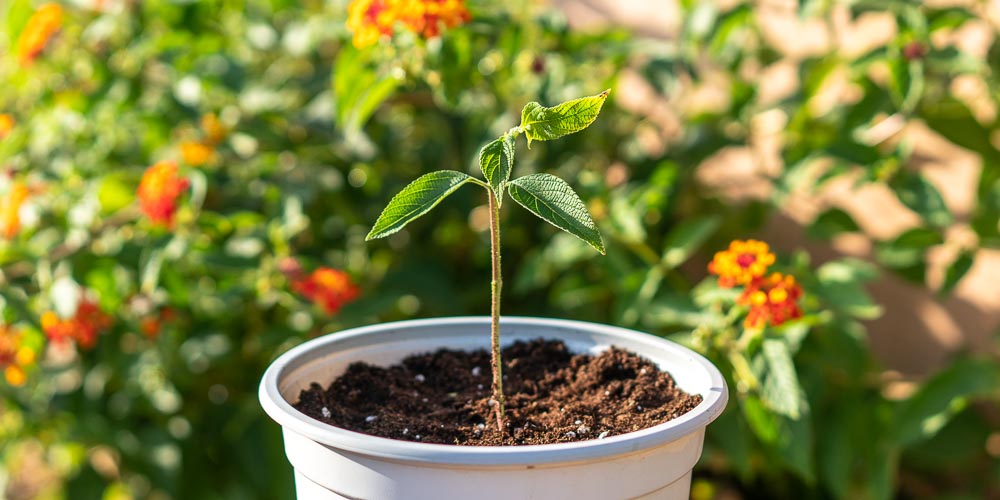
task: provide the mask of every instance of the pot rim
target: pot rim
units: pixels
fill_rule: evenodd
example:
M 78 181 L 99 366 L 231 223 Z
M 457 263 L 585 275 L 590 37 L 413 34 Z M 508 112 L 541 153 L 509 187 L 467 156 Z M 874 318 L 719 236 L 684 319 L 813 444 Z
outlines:
M 632 342 L 672 351 L 691 360 L 696 367 L 705 371 L 711 383 L 700 404 L 685 414 L 667 422 L 641 430 L 605 438 L 569 443 L 509 446 L 473 446 L 419 443 L 369 435 L 340 428 L 318 421 L 296 410 L 279 392 L 278 383 L 286 368 L 307 353 L 333 343 L 388 330 L 397 330 L 434 325 L 488 325 L 491 317 L 465 316 L 400 321 L 357 327 L 329 334 L 304 342 L 276 358 L 265 372 L 259 387 L 259 399 L 264 411 L 286 431 L 295 432 L 329 447 L 379 458 L 397 461 L 458 466 L 465 465 L 502 466 L 535 465 L 596 460 L 608 457 L 633 453 L 675 441 L 708 425 L 722 413 L 728 400 L 728 390 L 723 376 L 713 364 L 694 351 L 668 340 L 631 329 L 581 321 L 530 317 L 504 316 L 501 324 L 522 327 L 534 326 L 587 331 L 615 337 L 627 337 Z M 655 362 L 657 358 L 638 352 Z

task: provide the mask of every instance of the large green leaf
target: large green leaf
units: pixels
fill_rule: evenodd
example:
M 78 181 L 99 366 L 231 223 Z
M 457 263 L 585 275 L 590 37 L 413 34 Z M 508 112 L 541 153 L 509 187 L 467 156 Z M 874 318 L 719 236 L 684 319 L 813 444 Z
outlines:
M 420 177 L 407 186 L 392 199 L 379 217 L 370 233 L 366 236 L 366 240 L 376 239 L 390 235 L 402 229 L 405 225 L 429 211 L 448 195 L 473 178 L 462 172 L 446 170 L 429 173 Z
M 401 82 L 390 73 L 380 72 L 370 60 L 369 53 L 346 46 L 340 52 L 334 65 L 332 82 L 336 108 L 335 113 L 337 124 L 349 130 L 359 130 L 384 101 L 393 94 Z
M 788 347 L 783 341 L 774 339 L 763 340 L 762 351 L 767 367 L 767 372 L 762 391 L 762 400 L 774 411 L 793 419 L 800 419 L 802 407 L 801 389 L 792 359 Z
M 956 414 L 968 404 L 970 398 L 997 393 L 1000 386 L 1000 364 L 991 360 L 960 360 L 931 379 L 903 404 L 896 420 L 896 442 L 903 447 L 934 436 Z
M 605 248 L 601 235 L 582 201 L 568 184 L 561 179 L 550 174 L 538 173 L 519 178 L 509 183 L 509 193 L 515 201 L 547 222 L 579 238 L 604 254 Z
M 970 250 L 966 250 L 959 255 L 949 266 L 946 271 L 944 281 L 938 293 L 942 296 L 948 295 L 973 266 L 975 258 L 975 251 Z
M 23 28 L 27 23 L 33 12 L 30 0 L 12 0 L 8 9 L 6 18 L 10 47 L 14 47 Z
M 552 140 L 582 130 L 591 124 L 597 117 L 610 91 L 609 89 L 597 95 L 571 100 L 552 107 L 544 107 L 536 102 L 531 102 L 524 106 L 520 126 L 527 138 L 529 146 L 532 140 Z
M 891 185 L 900 201 L 934 227 L 945 227 L 952 223 L 953 218 L 944 201 L 938 189 L 921 175 L 901 174 L 892 181 Z
M 511 174 L 515 149 L 515 138 L 513 134 L 506 134 L 484 146 L 481 150 L 479 160 L 482 171 L 497 197 L 497 201 L 502 204 L 503 196 L 503 190 Z

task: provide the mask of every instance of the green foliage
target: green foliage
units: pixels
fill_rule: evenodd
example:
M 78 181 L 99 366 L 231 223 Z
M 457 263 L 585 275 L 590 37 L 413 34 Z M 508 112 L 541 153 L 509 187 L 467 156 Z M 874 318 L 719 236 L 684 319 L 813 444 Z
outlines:
M 531 102 L 524 106 L 521 115 L 521 123 L 519 128 L 527 137 L 529 148 L 532 140 L 549 141 L 579 131 L 587 127 L 596 119 L 607 97 L 610 93 L 610 89 L 597 95 L 571 100 L 552 107 L 544 107 L 536 102 Z
M 474 179 L 463 172 L 451 171 L 436 171 L 422 176 L 414 181 L 393 197 L 380 216 L 367 236 L 366 240 L 381 238 L 396 233 L 407 224 L 428 212 L 449 195 L 463 185 Z
M 538 173 L 521 177 L 510 182 L 509 191 L 512 199 L 545 221 L 579 238 L 601 253 L 605 253 L 603 240 L 596 226 L 579 197 L 566 182 L 550 174 Z
M 35 2 L 16 0 L 0 5 L 6 36 L 0 38 L 0 112 L 14 116 L 15 126 L 0 143 L 0 198 L 15 181 L 32 189 L 16 236 L 0 241 L 0 316 L 40 352 L 23 388 L 0 383 L 0 464 L 6 484 L 51 477 L 42 494 L 54 497 L 290 498 L 294 490 L 279 431 L 255 402 L 258 377 L 275 355 L 311 337 L 356 325 L 407 318 L 484 313 L 491 299 L 482 284 L 490 264 L 476 191 L 450 191 L 469 181 L 490 189 L 500 202 L 508 191 L 532 212 L 505 209 L 506 312 L 614 323 L 665 335 L 696 348 L 721 368 L 732 391 L 730 408 L 711 426 L 696 478 L 745 497 L 798 498 L 988 497 L 1000 465 L 982 446 L 996 432 L 997 362 L 972 353 L 956 355 L 924 380 L 907 375 L 902 392 L 869 350 L 867 325 L 886 309 L 867 293 L 872 281 L 893 272 L 923 287 L 943 273 L 937 293 L 947 299 L 988 249 L 1000 248 L 1000 154 L 996 147 L 1000 41 L 986 36 L 978 52 L 952 42 L 962 32 L 990 29 L 975 10 L 907 1 L 851 3 L 850 25 L 872 11 L 895 25 L 857 54 L 832 45 L 804 45 L 790 57 L 764 21 L 773 8 L 749 3 L 681 2 L 677 36 L 652 40 L 620 30 L 575 31 L 563 16 L 531 4 L 470 3 L 473 21 L 430 41 L 405 33 L 362 50 L 351 46 L 344 2 L 122 2 L 120 11 L 66 3 L 63 28 L 31 65 L 22 66 L 12 53 Z M 794 275 L 805 290 L 803 319 L 745 337 L 737 292 L 705 278 L 705 261 L 733 240 L 780 228 L 801 199 L 816 200 L 820 212 L 805 232 L 821 263 L 777 240 L 778 270 Z M 907 230 L 871 241 L 871 255 L 831 256 L 830 239 L 865 238 L 863 221 L 822 202 L 827 189 L 880 189 L 911 213 Z M 70 308 L 77 290 L 96 300 L 114 320 L 91 351 L 49 349 L 39 321 L 43 312 Z M 976 159 L 974 200 L 957 207 L 907 134 L 924 128 Z M 155 226 L 140 210 L 136 190 L 146 168 L 159 160 L 175 160 L 191 186 L 180 197 L 173 227 Z M 323 265 L 345 270 L 362 289 L 360 298 L 331 315 L 295 291 L 291 258 L 307 272 Z M 731 198 L 702 184 L 699 165 L 735 148 L 755 159 L 752 198 Z M 829 40 L 842 40 L 836 2 L 803 1 L 797 16 Z M 422 174 L 453 168 L 383 223 L 378 205 Z M 572 98 L 598 89 L 635 90 L 662 98 L 655 109 L 622 110 L 632 99 Z M 434 224 L 409 224 L 383 245 L 364 244 L 365 236 L 383 237 L 436 205 Z M 208 144 L 212 157 L 202 165 L 187 164 L 180 145 L 192 142 Z M 926 271 L 934 251 L 953 258 L 937 276 Z M 172 311 L 154 336 L 142 330 L 158 311 Z M 794 72 L 781 92 L 761 83 L 790 69 Z M 514 139 L 523 132 L 528 141 L 562 139 L 517 152 Z M 226 132 L 213 140 L 201 121 L 210 114 Z M 566 232 L 537 231 L 536 214 Z M 983 87 L 979 97 L 958 90 Z M 599 260 L 588 245 L 608 253 Z
M 481 151 L 479 161 L 481 169 L 490 186 L 497 196 L 498 202 L 502 204 L 506 186 L 512 172 L 515 149 L 515 136 L 511 134 L 506 134 L 484 146 Z

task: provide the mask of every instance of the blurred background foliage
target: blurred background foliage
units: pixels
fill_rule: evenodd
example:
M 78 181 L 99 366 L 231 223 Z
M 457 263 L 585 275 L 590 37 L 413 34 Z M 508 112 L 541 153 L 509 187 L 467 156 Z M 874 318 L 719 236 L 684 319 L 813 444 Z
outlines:
M 983 3 L 801 1 L 789 6 L 804 21 L 853 22 L 878 13 L 893 28 L 864 50 L 838 50 L 795 60 L 793 85 L 777 99 L 762 92 L 770 68 L 787 63 L 761 19 L 762 4 L 682 1 L 675 6 L 680 30 L 672 40 L 653 39 L 622 29 L 571 30 L 564 13 L 534 2 L 469 2 L 470 21 L 430 40 L 405 31 L 363 48 L 352 46 L 345 1 L 221 0 L 78 0 L 64 4 L 53 36 L 26 58 L 18 40 L 40 2 L 13 0 L 0 9 L 6 36 L 0 37 L 0 194 L 10 208 L 0 249 L 0 321 L 35 358 L 0 359 L 26 373 L 0 386 L 0 485 L 8 498 L 291 498 L 293 489 L 277 426 L 263 415 L 255 397 L 259 376 L 274 356 L 313 336 L 375 321 L 485 313 L 489 304 L 487 212 L 477 192 L 460 190 L 423 221 L 382 242 L 364 244 L 364 236 L 389 197 L 421 173 L 446 168 L 476 172 L 478 148 L 507 129 L 528 100 L 551 104 L 613 88 L 603 115 L 587 132 L 519 152 L 519 172 L 550 171 L 572 180 L 609 241 L 606 258 L 518 210 L 505 211 L 505 313 L 573 318 L 631 326 L 667 336 L 701 350 L 724 370 L 734 394 L 728 410 L 711 428 L 692 494 L 697 498 L 982 498 L 1000 496 L 1000 366 L 995 348 L 956 355 L 927 378 L 900 381 L 888 375 L 869 349 L 867 323 L 884 312 L 865 290 L 879 275 L 895 274 L 946 297 L 984 251 L 1000 247 L 1000 153 L 997 149 L 1000 45 L 994 35 L 970 52 L 951 35 L 973 22 L 997 30 Z M 883 185 L 917 218 L 912 228 L 873 243 L 872 259 L 818 258 L 781 242 L 777 268 L 796 277 L 805 290 L 803 318 L 750 336 L 742 330 L 735 294 L 706 278 L 705 264 L 731 240 L 757 235 L 795 200 L 845 178 L 854 186 Z M 899 131 L 916 122 L 981 158 L 971 211 L 954 215 Z M 762 195 L 735 199 L 705 180 L 698 165 L 730 146 L 769 147 L 771 154 L 755 173 Z M 156 223 L 135 195 L 148 166 L 173 160 L 186 183 L 170 224 Z M 293 286 L 299 276 L 324 266 L 347 272 L 360 291 L 338 312 L 315 305 Z M 92 301 L 107 316 L 94 347 L 47 340 L 42 317 L 51 310 L 64 320 Z M 805 222 L 810 249 L 861 230 L 849 212 L 831 207 Z M 950 257 L 940 280 L 928 279 L 927 255 L 944 247 Z M 672 132 L 660 135 L 657 97 L 670 103 Z M 976 82 L 976 100 L 954 86 L 961 77 Z

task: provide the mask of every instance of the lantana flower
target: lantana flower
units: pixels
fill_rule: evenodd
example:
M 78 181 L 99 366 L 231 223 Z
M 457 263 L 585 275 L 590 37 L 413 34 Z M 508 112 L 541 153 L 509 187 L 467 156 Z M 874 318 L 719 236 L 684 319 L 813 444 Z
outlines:
M 11 239 L 15 237 L 19 231 L 21 226 L 20 212 L 23 205 L 29 197 L 30 192 L 27 186 L 21 182 L 16 182 L 11 184 L 7 192 L 0 197 L 0 236 L 7 239 Z
M 354 300 L 360 295 L 360 290 L 352 281 L 349 275 L 344 271 L 321 266 L 305 277 L 294 278 L 291 285 L 292 289 L 322 308 L 329 314 L 336 314 L 345 304 Z
M 15 120 L 13 118 L 10 114 L 0 114 L 0 140 L 2 140 L 8 136 L 13 129 L 15 124 Z
M 7 383 L 13 386 L 21 386 L 27 381 L 26 368 L 35 362 L 36 355 L 34 350 L 22 344 L 23 334 L 9 325 L 0 325 L 0 367 L 3 371 Z
M 381 36 L 391 36 L 394 32 L 397 23 L 405 28 L 426 38 L 439 36 L 443 28 L 453 28 L 469 21 L 471 17 L 463 0 L 353 0 L 348 8 L 349 15 L 347 25 L 354 35 L 353 40 L 355 47 L 362 48 L 376 43 Z
M 176 163 L 169 161 L 163 161 L 149 167 L 143 176 L 137 191 L 142 211 L 147 215 L 154 224 L 171 227 L 177 207 L 177 200 L 189 186 L 189 180 L 179 176 Z
M 56 3 L 46 3 L 38 8 L 29 19 L 25 25 L 18 39 L 16 51 L 21 64 L 27 64 L 33 61 L 44 49 L 51 38 L 61 28 L 63 11 L 61 6 Z
M 739 285 L 747 285 L 756 279 L 763 277 L 769 268 L 775 261 L 775 255 L 770 252 L 768 244 L 757 240 L 735 240 L 730 243 L 729 249 L 717 252 L 708 267 L 710 273 L 719 275 L 719 285 L 728 288 Z
M 793 276 L 775 272 L 768 274 L 768 269 L 775 261 L 775 256 L 766 243 L 755 240 L 733 240 L 727 250 L 717 252 L 708 267 L 709 272 L 718 276 L 718 285 L 727 288 L 743 285 L 744 289 L 736 303 L 750 308 L 743 325 L 749 329 L 763 329 L 767 324 L 777 326 L 785 322 L 802 316 L 802 311 L 798 303 L 804 292 Z
M 204 165 L 211 162 L 215 156 L 215 152 L 213 148 L 204 142 L 198 141 L 184 141 L 180 146 L 181 156 L 185 164 L 196 167 Z
M 49 311 L 42 315 L 41 320 L 43 331 L 51 342 L 58 344 L 64 344 L 70 341 L 74 341 L 83 349 L 92 349 L 96 344 L 99 334 L 111 327 L 111 317 L 102 311 L 96 303 L 85 299 L 80 302 L 73 317 L 65 319 L 60 318 L 55 312 Z
M 758 280 L 748 286 L 738 300 L 740 304 L 749 306 L 750 310 L 743 324 L 748 328 L 755 329 L 763 328 L 767 323 L 776 326 L 790 320 L 799 318 L 803 315 L 797 301 L 802 297 L 802 289 L 793 276 L 775 272 L 763 279 Z

